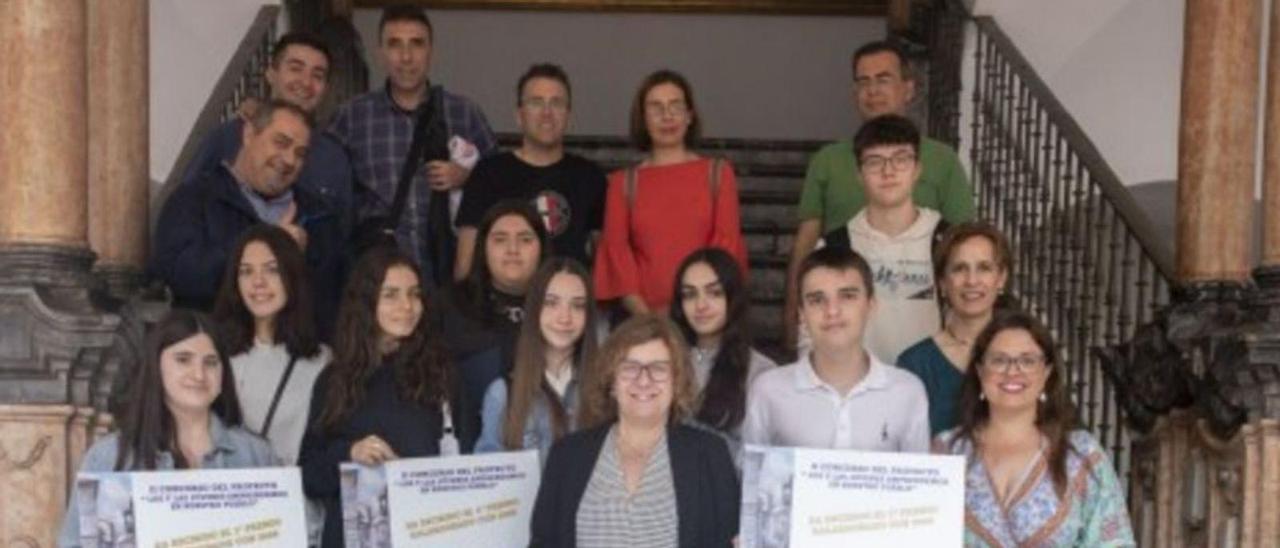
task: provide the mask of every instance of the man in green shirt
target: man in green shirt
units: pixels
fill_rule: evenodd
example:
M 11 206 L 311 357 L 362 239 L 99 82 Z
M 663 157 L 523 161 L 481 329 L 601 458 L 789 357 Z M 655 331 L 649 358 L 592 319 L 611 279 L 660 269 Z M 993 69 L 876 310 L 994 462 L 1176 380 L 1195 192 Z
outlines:
M 794 348 L 798 316 L 795 295 L 795 271 L 800 261 L 814 249 L 821 235 L 848 222 L 866 203 L 865 193 L 850 139 L 846 138 L 824 146 L 810 160 L 798 208 L 799 223 L 788 269 L 788 283 L 784 308 L 785 341 L 788 348 Z M 885 114 L 904 115 L 915 91 L 914 80 L 905 56 L 898 47 L 884 41 L 876 41 L 860 47 L 851 58 L 854 77 L 853 95 L 854 103 L 864 121 Z M 913 192 L 914 203 L 940 212 L 945 220 L 954 224 L 974 218 L 973 192 L 957 155 L 949 146 L 933 139 L 923 138 L 920 149 L 923 172 Z

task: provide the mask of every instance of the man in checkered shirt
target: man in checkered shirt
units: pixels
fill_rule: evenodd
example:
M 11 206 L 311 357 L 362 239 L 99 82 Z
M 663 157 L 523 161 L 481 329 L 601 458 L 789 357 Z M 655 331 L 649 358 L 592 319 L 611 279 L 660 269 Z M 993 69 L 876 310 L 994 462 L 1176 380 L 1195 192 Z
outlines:
M 438 285 L 448 281 L 454 249 L 451 218 L 431 220 L 431 211 L 445 212 L 441 204 L 431 205 L 432 197 L 448 192 L 450 218 L 456 212 L 462 189 L 478 159 L 497 150 L 495 137 L 481 110 L 467 98 L 447 92 L 439 85 L 430 85 L 428 78 L 432 49 L 432 26 L 425 13 L 419 8 L 401 6 L 384 9 L 379 28 L 379 55 L 388 75 L 385 86 L 352 99 L 338 110 L 328 131 L 347 149 L 358 182 L 356 196 L 359 220 L 385 215 L 391 206 L 402 167 L 410 148 L 418 109 L 429 104 L 433 95 L 441 94 L 441 107 L 448 138 L 449 158 L 426 161 L 415 173 L 396 235 L 399 244 Z M 448 242 L 432 241 L 442 237 Z

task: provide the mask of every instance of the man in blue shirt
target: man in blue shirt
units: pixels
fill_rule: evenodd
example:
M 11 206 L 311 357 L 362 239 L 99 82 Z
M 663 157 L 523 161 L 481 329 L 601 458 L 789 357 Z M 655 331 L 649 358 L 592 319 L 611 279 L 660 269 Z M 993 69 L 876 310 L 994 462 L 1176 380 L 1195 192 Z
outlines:
M 275 43 L 271 62 L 264 74 L 271 91 L 271 99 L 290 102 L 312 116 L 323 98 L 328 84 L 330 56 L 326 46 L 318 37 L 305 32 L 293 32 L 283 36 Z M 312 191 L 325 201 L 331 210 L 337 213 L 344 229 L 349 228 L 354 218 L 352 168 L 346 153 L 333 137 L 316 131 L 312 136 L 297 184 Z M 183 184 L 197 181 L 206 173 L 216 170 L 225 162 L 234 160 L 242 145 L 243 118 L 237 117 L 225 123 L 206 136 L 195 156 L 186 166 L 182 180 Z

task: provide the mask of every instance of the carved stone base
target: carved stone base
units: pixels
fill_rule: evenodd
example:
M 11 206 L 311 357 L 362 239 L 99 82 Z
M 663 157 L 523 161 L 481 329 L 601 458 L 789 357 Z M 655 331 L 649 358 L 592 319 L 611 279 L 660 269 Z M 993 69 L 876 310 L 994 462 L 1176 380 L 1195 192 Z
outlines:
M 59 487 L 67 485 L 70 456 L 81 454 L 71 449 L 73 435 L 69 436 L 69 425 L 76 409 L 68 405 L 0 405 L 0 546 L 41 547 L 55 546 L 56 533 L 65 505 L 65 489 Z M 83 438 L 77 445 L 84 445 Z
M 1269 419 L 1254 420 L 1242 426 L 1239 433 L 1228 440 L 1222 440 L 1211 433 L 1205 421 L 1186 411 L 1175 411 L 1160 420 L 1159 425 L 1134 445 L 1135 475 L 1131 484 L 1130 507 L 1139 546 L 1158 548 L 1192 546 L 1211 548 L 1257 547 L 1280 547 L 1280 421 Z

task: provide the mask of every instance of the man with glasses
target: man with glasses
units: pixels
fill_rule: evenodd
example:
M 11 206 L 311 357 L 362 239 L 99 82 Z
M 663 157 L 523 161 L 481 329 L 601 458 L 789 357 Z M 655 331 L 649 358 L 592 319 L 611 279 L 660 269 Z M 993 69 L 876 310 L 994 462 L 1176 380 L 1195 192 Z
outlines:
M 812 335 L 812 348 L 790 366 L 771 369 L 760 374 L 750 387 L 742 434 L 744 443 L 760 445 L 920 453 L 929 451 L 928 403 L 923 385 L 915 375 L 886 363 L 864 349 L 863 336 L 868 321 L 880 306 L 871 266 L 849 247 L 827 246 L 808 255 L 799 263 L 800 320 Z
M 795 270 L 798 264 L 816 245 L 821 235 L 843 225 L 867 204 L 866 189 L 850 139 L 841 139 L 822 148 L 811 158 L 798 208 L 799 221 L 788 270 L 788 286 L 784 318 L 788 343 L 795 343 L 791 338 L 796 332 Z M 864 121 L 886 114 L 904 115 L 915 93 L 914 79 L 905 56 L 899 48 L 888 42 L 878 41 L 864 45 L 855 52 L 852 59 L 854 77 L 853 98 L 857 110 Z M 926 138 L 918 146 L 922 173 L 913 193 L 916 204 L 939 211 L 948 222 L 955 223 L 971 220 L 974 216 L 973 193 L 959 159 L 953 150 L 941 142 Z
M 593 162 L 564 150 L 564 138 L 571 109 L 571 89 L 567 75 L 560 66 L 544 63 L 531 66 L 519 79 L 516 89 L 516 121 L 522 133 L 522 143 L 517 149 L 482 159 L 473 172 L 456 219 L 459 242 L 454 274 L 456 279 L 463 279 L 469 271 L 478 226 L 487 209 L 497 202 L 508 199 L 528 200 L 540 214 L 551 242 L 552 253 L 572 258 L 590 266 L 589 246 L 602 224 L 606 180 L 603 171 Z
M 896 115 L 886 115 L 869 120 L 856 134 L 853 143 L 866 193 L 867 204 L 852 220 L 824 235 L 823 245 L 851 248 L 867 260 L 873 273 L 872 282 L 882 305 L 869 321 L 865 341 L 868 350 L 885 363 L 896 363 L 898 354 L 914 343 L 939 330 L 941 319 L 933 275 L 932 254 L 934 243 L 949 225 L 938 211 L 915 204 L 913 194 L 923 170 L 919 157 L 921 148 L 919 132 L 909 119 Z

